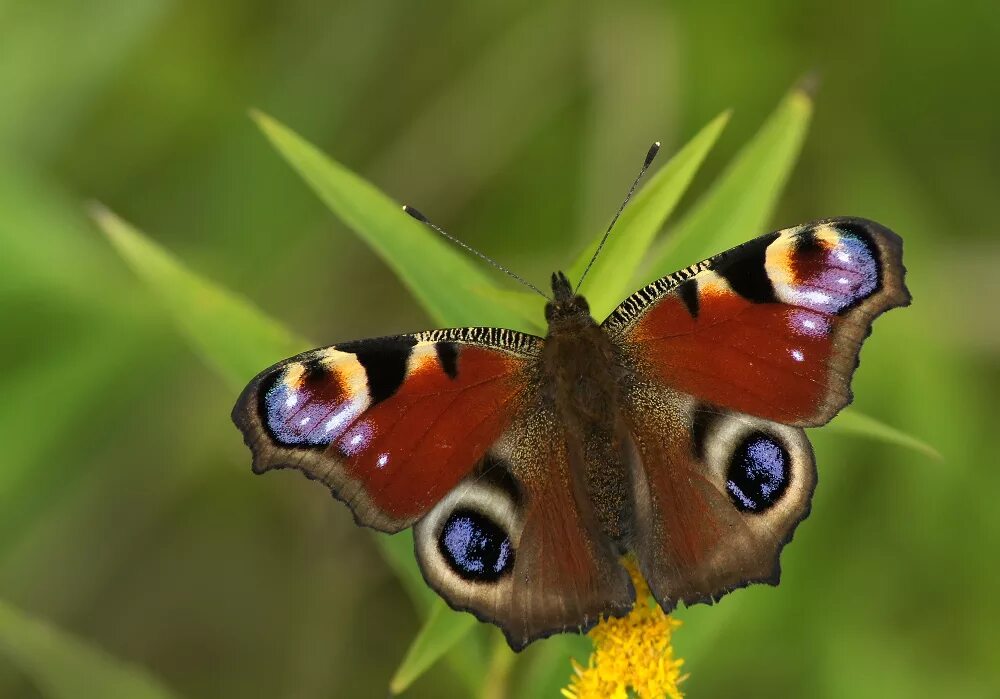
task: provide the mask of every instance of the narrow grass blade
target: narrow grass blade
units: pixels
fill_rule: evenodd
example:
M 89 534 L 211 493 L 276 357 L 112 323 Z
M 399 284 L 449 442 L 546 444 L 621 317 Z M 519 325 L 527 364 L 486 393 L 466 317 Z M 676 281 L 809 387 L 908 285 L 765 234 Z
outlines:
M 846 408 L 828 425 L 827 429 L 862 436 L 907 448 L 937 460 L 943 460 L 941 453 L 932 446 L 921 440 L 896 428 L 890 426 L 870 416 L 851 408 Z
M 202 356 L 228 383 L 235 393 L 257 372 L 274 362 L 315 345 L 294 335 L 244 299 L 185 268 L 178 260 L 151 240 L 106 209 L 95 206 L 94 214 L 96 221 L 137 274 L 164 303 L 183 334 Z M 426 585 L 413 557 L 412 534 L 408 531 L 390 537 L 376 533 L 376 540 L 386 560 L 421 613 L 426 614 L 436 597 Z M 454 641 L 447 645 L 450 636 L 436 632 L 439 625 L 446 628 L 457 623 L 451 617 L 462 619 L 471 627 L 475 618 L 445 610 L 436 612 L 440 618 L 429 631 L 435 640 L 433 661 L 454 645 Z M 466 665 L 478 662 L 470 652 L 465 659 Z M 424 663 L 430 657 L 425 649 L 419 649 Z
M 655 236 L 674 209 L 729 120 L 729 113 L 725 112 L 711 121 L 640 189 L 623 212 L 601 253 L 588 274 L 581 291 L 587 298 L 595 317 L 603 318 L 633 289 L 632 281 L 640 264 L 645 258 Z M 603 230 L 570 267 L 569 276 L 574 282 L 579 279 L 604 235 Z
M 267 317 L 245 299 L 202 278 L 185 267 L 171 254 L 104 207 L 95 204 L 92 214 L 95 220 L 116 249 L 137 274 L 160 299 L 171 313 L 175 322 L 200 355 L 226 380 L 229 386 L 238 390 L 260 370 L 279 360 L 310 348 L 310 342 L 296 336 L 277 322 Z
M 183 334 L 203 358 L 224 379 L 235 394 L 258 372 L 272 363 L 316 345 L 296 336 L 244 299 L 187 269 L 167 251 L 106 209 L 95 206 L 94 217 L 113 244 L 139 276 L 163 302 Z M 387 559 L 420 609 L 426 609 L 426 600 L 431 597 L 413 560 L 411 542 L 408 534 L 394 537 L 377 536 L 377 540 Z
M 507 312 L 513 322 L 518 319 L 517 327 L 513 328 L 526 332 L 544 335 L 547 327 L 544 318 L 545 299 L 533 292 L 526 292 L 514 290 L 505 290 L 490 288 L 472 288 L 470 292 L 481 297 L 489 299 L 491 303 Z
M 400 206 L 365 180 L 329 158 L 285 126 L 267 115 L 254 111 L 253 118 L 272 144 L 329 207 L 391 267 L 436 322 L 446 325 L 511 325 L 510 310 L 496 306 L 484 295 L 468 293 L 471 288 L 494 287 L 480 263 L 422 224 L 404 213 Z
M 394 695 L 404 691 L 463 638 L 478 623 L 471 614 L 454 612 L 446 606 L 443 601 L 437 600 L 432 607 L 431 612 L 424 625 L 413 641 L 390 683 L 390 690 Z
M 131 699 L 173 699 L 177 697 L 144 670 L 112 657 L 101 650 L 47 623 L 34 618 L 4 602 L 0 602 L 0 653 L 21 670 L 47 699 L 105 699 L 115 697 L 127 697 Z
M 412 530 L 405 530 L 392 535 L 375 534 L 375 540 L 382 553 L 383 557 L 399 578 L 415 607 L 426 616 L 436 598 L 435 594 L 427 585 L 415 564 Z
M 798 157 L 814 110 L 812 98 L 803 87 L 796 87 L 785 97 L 755 136 L 744 147 L 720 177 L 667 239 L 651 264 L 651 278 L 663 276 L 766 232 L 775 206 Z

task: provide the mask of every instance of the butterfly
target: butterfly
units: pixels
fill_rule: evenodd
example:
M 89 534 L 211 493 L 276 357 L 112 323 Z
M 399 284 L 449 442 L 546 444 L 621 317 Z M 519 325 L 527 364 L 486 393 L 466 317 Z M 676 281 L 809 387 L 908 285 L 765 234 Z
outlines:
M 252 452 L 254 472 L 291 467 L 322 483 L 350 507 L 358 524 L 393 534 L 412 526 L 416 558 L 427 583 L 453 607 L 499 626 L 514 650 L 555 632 L 588 630 L 603 616 L 624 616 L 632 607 L 636 592 L 620 559 L 632 555 L 658 604 L 668 613 L 679 603 L 713 602 L 731 590 L 753 583 L 778 584 L 780 551 L 808 512 L 817 477 L 813 452 L 803 428 L 824 425 L 852 400 L 850 381 L 875 316 L 909 302 L 900 237 L 875 222 L 858 218 L 831 218 L 772 232 L 637 289 L 599 324 L 561 271 L 552 275 L 545 338 L 502 328 L 465 327 L 346 342 L 302 353 L 266 369 L 250 382 L 234 407 L 233 418 Z

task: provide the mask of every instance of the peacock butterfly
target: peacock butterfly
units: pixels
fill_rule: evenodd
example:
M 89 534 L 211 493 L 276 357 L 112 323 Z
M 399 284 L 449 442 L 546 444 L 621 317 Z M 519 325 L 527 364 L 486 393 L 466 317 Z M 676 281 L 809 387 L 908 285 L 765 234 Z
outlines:
M 850 380 L 875 316 L 909 302 L 900 237 L 875 222 L 857 218 L 832 218 L 773 232 L 650 283 L 629 296 L 599 325 L 563 273 L 552 274 L 545 338 L 501 328 L 457 328 L 342 343 L 300 354 L 266 369 L 250 382 L 236 404 L 232 415 L 253 455 L 254 472 L 291 467 L 323 483 L 350 507 L 358 524 L 393 533 L 413 526 L 416 558 L 427 582 L 452 606 L 499 626 L 515 650 L 552 633 L 590 628 L 601 616 L 623 616 L 636 595 L 620 557 L 633 554 L 656 600 L 667 612 L 679 603 L 712 602 L 731 590 L 756 582 L 778 584 L 780 551 L 808 512 L 817 477 L 813 453 L 803 428 L 823 425 L 851 401 Z

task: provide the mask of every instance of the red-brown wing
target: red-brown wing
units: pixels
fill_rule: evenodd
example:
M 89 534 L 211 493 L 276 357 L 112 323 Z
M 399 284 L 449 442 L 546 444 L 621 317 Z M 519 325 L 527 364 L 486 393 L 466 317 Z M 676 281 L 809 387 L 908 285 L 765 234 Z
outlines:
M 841 218 L 815 222 L 763 236 L 692 267 L 659 280 L 631 295 L 603 324 L 644 376 L 709 403 L 786 424 L 805 427 L 824 424 L 851 400 L 850 379 L 857 365 L 860 347 L 877 315 L 891 308 L 908 304 L 900 239 L 888 229 L 868 220 Z
M 813 454 L 804 430 L 714 407 L 654 382 L 630 381 L 623 396 L 623 410 L 632 449 L 635 537 L 633 547 L 644 576 L 658 602 L 667 612 L 679 603 L 712 602 L 731 590 L 755 582 L 777 584 L 780 572 L 779 557 L 782 547 L 790 540 L 797 524 L 807 516 L 816 478 Z
M 512 648 L 518 651 L 533 640 L 566 630 L 586 631 L 603 616 L 622 616 L 631 608 L 635 593 L 625 569 L 620 566 L 617 547 L 601 535 L 570 465 L 565 432 L 549 408 L 541 405 L 525 411 L 495 445 L 479 468 L 441 501 L 414 528 L 416 555 L 426 580 L 455 609 L 471 611 L 482 620 L 499 625 Z
M 308 352 L 266 369 L 247 386 L 234 408 L 233 418 L 253 453 L 253 468 L 258 473 L 277 468 L 293 467 L 325 484 L 352 508 L 358 523 L 391 533 L 409 527 L 470 473 L 492 444 L 505 432 L 521 404 L 540 339 L 517 332 L 487 328 L 465 328 L 345 343 Z

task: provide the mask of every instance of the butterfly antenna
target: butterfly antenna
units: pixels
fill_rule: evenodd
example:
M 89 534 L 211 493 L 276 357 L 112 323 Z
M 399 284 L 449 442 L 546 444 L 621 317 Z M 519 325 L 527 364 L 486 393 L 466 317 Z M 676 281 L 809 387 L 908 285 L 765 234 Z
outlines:
M 430 221 L 418 210 L 408 205 L 403 205 L 403 211 L 408 215 L 432 229 L 447 239 L 463 248 L 467 251 L 475 255 L 537 293 L 550 301 L 552 299 L 535 286 L 490 257 L 480 252 L 469 245 L 451 235 Z
M 641 179 L 653 161 L 659 150 L 661 145 L 658 140 L 650 146 L 641 169 L 628 191 L 624 200 L 614 216 L 599 244 L 594 254 L 588 263 L 575 288 L 574 293 L 578 291 L 589 271 L 601 252 L 615 224 L 633 195 Z

